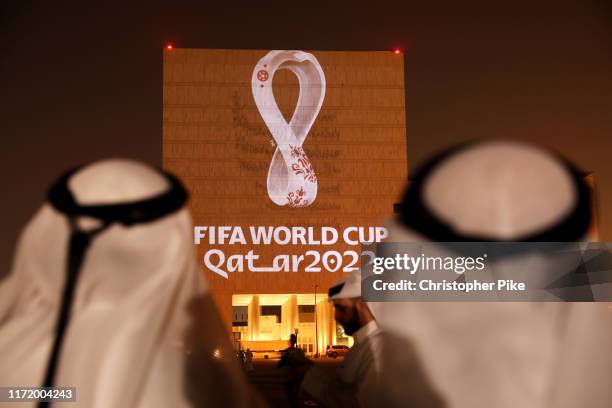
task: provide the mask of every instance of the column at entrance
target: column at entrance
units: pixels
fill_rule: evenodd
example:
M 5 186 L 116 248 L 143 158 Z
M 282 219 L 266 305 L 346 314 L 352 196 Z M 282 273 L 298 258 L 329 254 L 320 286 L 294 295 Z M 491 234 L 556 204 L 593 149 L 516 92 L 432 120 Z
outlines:
M 282 306 L 282 314 L 281 318 L 282 322 L 282 330 L 281 332 L 282 336 L 282 340 L 288 340 L 291 334 L 295 333 L 295 330 L 298 326 L 298 310 L 297 295 L 290 295 L 287 299 Z
M 315 350 L 315 354 L 317 351 L 320 355 L 324 355 L 328 344 L 332 344 L 333 338 L 333 333 L 332 328 L 335 321 L 333 317 L 333 309 L 327 300 L 321 300 L 315 305 L 316 321 L 317 330 L 316 331 L 316 341 L 317 347 Z
M 326 302 L 327 306 L 328 323 L 327 327 L 328 333 L 328 345 L 332 345 L 336 344 L 336 321 L 334 317 L 334 310 L 333 306 L 331 302 Z
M 259 295 L 253 295 L 250 302 L 248 306 L 248 326 L 249 340 L 252 341 L 257 340 L 259 335 L 259 326 L 260 310 Z

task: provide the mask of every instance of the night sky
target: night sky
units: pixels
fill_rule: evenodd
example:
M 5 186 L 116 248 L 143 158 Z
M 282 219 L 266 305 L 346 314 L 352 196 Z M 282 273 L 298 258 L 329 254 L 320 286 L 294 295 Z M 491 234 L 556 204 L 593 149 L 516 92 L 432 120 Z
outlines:
M 134 6 L 110 1 L 98 6 L 88 1 L 3 1 L 0 7 L 0 35 L 3 47 L 0 57 L 0 136 L 2 143 L 3 216 L 0 237 L 0 276 L 8 270 L 18 232 L 44 199 L 47 187 L 61 172 L 76 165 L 111 156 L 130 157 L 161 165 L 162 111 L 162 47 L 170 41 L 177 47 L 202 48 L 338 50 L 388 50 L 398 47 L 404 51 L 409 163 L 411 168 L 435 150 L 471 138 L 502 137 L 540 142 L 566 155 L 585 170 L 596 173 L 602 239 L 612 241 L 612 2 L 601 0 L 535 2 L 500 1 L 456 2 L 336 2 L 331 6 L 316 2 L 238 1 L 144 2 Z

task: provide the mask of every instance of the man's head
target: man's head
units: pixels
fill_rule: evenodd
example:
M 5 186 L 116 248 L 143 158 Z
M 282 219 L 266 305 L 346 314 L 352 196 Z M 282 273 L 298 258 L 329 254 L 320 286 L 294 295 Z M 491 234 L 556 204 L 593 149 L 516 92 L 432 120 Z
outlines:
M 374 319 L 374 318 L 366 302 L 360 297 L 357 298 L 347 298 L 333 299 L 332 301 L 335 312 L 335 319 L 343 328 L 345 333 L 352 336 L 357 330 Z
M 346 334 L 351 335 L 366 324 L 375 319 L 374 318 L 367 304 L 361 297 L 361 280 L 360 273 L 354 272 L 347 275 L 336 284 L 329 289 L 328 295 L 333 304 L 335 311 L 335 319 L 343 328 Z
M 427 161 L 411 176 L 411 182 L 402 199 L 398 219 L 404 230 L 418 236 L 416 240 L 440 242 L 488 242 L 502 241 L 525 242 L 563 242 L 582 241 L 588 236 L 592 222 L 592 200 L 589 188 L 584 179 L 584 173 L 562 157 L 544 148 L 523 142 L 498 140 L 487 140 L 461 145 L 445 151 Z M 389 241 L 408 242 L 405 238 L 391 236 Z

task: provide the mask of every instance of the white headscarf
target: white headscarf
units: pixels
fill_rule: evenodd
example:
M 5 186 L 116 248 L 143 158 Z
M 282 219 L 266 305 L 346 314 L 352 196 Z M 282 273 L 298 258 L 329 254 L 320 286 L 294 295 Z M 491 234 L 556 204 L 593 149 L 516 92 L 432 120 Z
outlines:
M 606 303 L 538 303 L 520 302 L 478 303 L 418 302 L 410 303 L 390 302 L 369 304 L 381 326 L 407 337 L 413 341 L 430 379 L 450 408 L 532 408 L 609 407 L 612 402 L 612 312 Z M 419 215 L 406 212 L 404 220 L 407 224 L 393 222 L 390 229 L 390 242 L 421 242 L 441 240 L 438 236 L 472 237 L 521 241 L 524 237 L 543 236 L 563 223 L 576 207 L 579 198 L 566 164 L 547 151 L 522 143 L 493 141 L 467 146 L 445 156 L 430 168 L 420 187 L 423 206 L 431 213 L 433 223 L 409 219 Z M 508 272 L 518 273 L 523 260 L 518 259 L 514 265 L 506 262 L 503 267 Z M 416 228 L 409 226 L 413 220 Z
M 65 403 L 66 407 L 189 407 L 187 368 L 189 346 L 185 345 L 184 338 L 194 318 L 213 327 L 195 348 L 208 347 L 209 361 L 203 362 L 202 370 L 217 370 L 202 375 L 223 378 L 239 390 L 229 399 L 245 406 L 246 383 L 237 370 L 229 342 L 211 302 L 205 311 L 189 304 L 206 296 L 208 291 L 197 265 L 192 243 L 192 221 L 187 209 L 182 209 L 151 222 L 127 226 L 115 222 L 94 238 L 83 262 L 55 379 L 55 386 L 75 386 L 77 403 Z M 55 325 L 64 285 L 70 229 L 66 215 L 46 203 L 31 220 L 20 237 L 12 271 L 0 288 L 0 385 L 41 387 L 54 337 Z M 106 160 L 83 168 L 69 179 L 68 187 L 79 205 L 128 203 L 148 199 L 164 193 L 170 186 L 168 179 L 160 172 L 140 163 L 126 160 Z M 212 406 L 219 389 L 209 389 L 203 384 L 200 406 Z M 76 221 L 85 230 L 96 224 L 95 220 L 82 217 Z M 14 406 L 25 407 L 29 405 L 20 403 Z

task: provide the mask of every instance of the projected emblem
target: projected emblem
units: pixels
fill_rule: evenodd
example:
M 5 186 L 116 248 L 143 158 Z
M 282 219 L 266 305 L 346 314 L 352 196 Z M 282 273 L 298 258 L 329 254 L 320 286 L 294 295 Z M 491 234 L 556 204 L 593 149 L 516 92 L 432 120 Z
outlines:
M 303 147 L 306 138 L 321 108 L 325 95 L 326 82 L 323 71 L 318 61 L 312 54 L 300 51 L 288 51 L 276 50 L 270 52 L 258 61 L 252 73 L 252 90 L 254 99 L 259 112 L 276 143 L 276 148 L 270 164 L 267 179 L 267 189 L 270 199 L 279 206 L 304 207 L 311 205 L 316 200 L 317 190 L 317 178 L 313 167 Z M 272 80 L 276 71 L 282 69 L 290 70 L 299 78 L 299 94 L 296 108 L 288 124 L 284 118 L 275 100 L 272 88 Z

